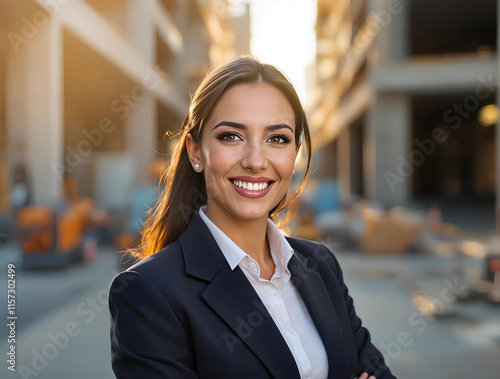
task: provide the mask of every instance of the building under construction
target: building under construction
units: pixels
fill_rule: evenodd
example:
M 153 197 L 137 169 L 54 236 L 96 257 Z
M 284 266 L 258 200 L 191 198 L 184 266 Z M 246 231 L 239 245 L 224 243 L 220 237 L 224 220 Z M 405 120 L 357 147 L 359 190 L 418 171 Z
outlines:
M 450 204 L 450 208 L 462 210 L 469 206 L 489 208 L 484 215 L 493 222 L 493 204 L 500 191 L 495 166 L 498 146 L 496 97 L 498 84 L 497 25 L 498 13 L 496 0 L 477 0 L 473 5 L 463 0 L 417 0 L 320 0 L 317 4 L 317 60 L 315 64 L 316 79 L 310 117 L 318 154 L 316 178 L 336 178 L 343 202 L 349 202 L 358 197 L 365 197 L 381 203 L 386 207 L 421 202 L 425 204 L 436 201 Z
M 2 37 L 0 46 L 0 214 L 9 215 L 9 195 L 18 182 L 25 182 L 31 205 L 52 205 L 62 199 L 62 179 L 71 178 L 81 195 L 94 197 L 98 205 L 106 208 L 128 205 L 132 188 L 148 182 L 148 166 L 154 159 L 168 153 L 174 140 L 167 138 L 178 130 L 188 108 L 190 96 L 209 68 L 239 53 L 249 53 L 249 14 L 231 19 L 227 1 L 197 0 L 22 0 L 0 2 L 0 28 Z

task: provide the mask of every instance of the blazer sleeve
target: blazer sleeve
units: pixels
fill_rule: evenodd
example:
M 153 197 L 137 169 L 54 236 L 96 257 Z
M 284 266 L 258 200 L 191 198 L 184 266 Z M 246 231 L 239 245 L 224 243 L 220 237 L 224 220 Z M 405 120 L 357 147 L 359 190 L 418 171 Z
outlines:
M 347 309 L 350 322 L 355 342 L 358 355 L 358 363 L 354 377 L 359 377 L 364 371 L 370 375 L 374 375 L 377 379 L 397 379 L 386 365 L 382 354 L 371 342 L 370 333 L 362 324 L 360 319 L 356 314 L 352 297 L 349 295 L 347 287 L 344 282 L 342 270 L 334 254 L 327 247 L 323 245 L 330 253 L 333 260 L 333 269 L 336 273 L 341 289 Z
M 149 379 L 178 378 L 185 378 L 189 379 L 198 377 L 194 369 L 194 359 L 189 347 L 188 339 L 183 326 L 167 300 L 153 283 L 140 273 L 133 271 L 126 271 L 119 274 L 114 278 L 110 288 L 109 299 L 109 307 L 111 315 L 111 348 L 112 368 L 117 379 L 130 379 L 145 378 Z

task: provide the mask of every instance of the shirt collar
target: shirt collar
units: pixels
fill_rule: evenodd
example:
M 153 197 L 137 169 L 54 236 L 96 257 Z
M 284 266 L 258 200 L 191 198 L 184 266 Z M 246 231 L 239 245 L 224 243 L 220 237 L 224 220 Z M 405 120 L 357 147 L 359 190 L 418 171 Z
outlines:
M 272 257 L 276 266 L 275 276 L 279 276 L 284 273 L 288 272 L 287 265 L 292 256 L 293 252 L 292 248 L 277 226 L 276 226 L 272 220 L 268 219 L 267 228 L 267 237 Z M 246 257 L 253 259 L 239 247 L 207 217 L 205 213 L 206 205 L 199 208 L 199 215 L 205 223 L 212 234 L 222 252 L 225 257 L 232 271 Z

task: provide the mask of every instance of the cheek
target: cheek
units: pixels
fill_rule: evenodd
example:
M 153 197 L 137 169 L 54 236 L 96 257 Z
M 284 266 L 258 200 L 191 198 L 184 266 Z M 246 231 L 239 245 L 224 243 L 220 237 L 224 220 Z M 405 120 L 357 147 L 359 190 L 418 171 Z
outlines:
M 223 178 L 235 164 L 235 158 L 234 149 L 232 150 L 220 144 L 208 144 L 204 149 L 203 159 L 204 171 L 204 175 L 207 192 L 207 196 L 214 198 L 224 196 L 224 191 L 227 190 L 223 182 Z
M 204 165 L 204 176 L 206 189 L 208 198 L 216 198 L 221 196 L 221 186 L 220 175 L 222 174 L 223 168 L 219 166 L 224 163 L 217 156 L 213 157 L 208 154 L 206 163 Z
M 209 175 L 223 175 L 230 170 L 230 168 L 234 165 L 235 157 L 234 151 L 230 151 L 232 150 L 219 145 L 220 146 L 209 146 L 205 155 L 205 161 L 204 163 L 207 171 L 205 172 Z
M 275 161 L 275 168 L 278 173 L 282 179 L 287 179 L 292 177 L 295 164 L 295 150 L 291 149 L 280 153 L 282 154 L 277 154 Z

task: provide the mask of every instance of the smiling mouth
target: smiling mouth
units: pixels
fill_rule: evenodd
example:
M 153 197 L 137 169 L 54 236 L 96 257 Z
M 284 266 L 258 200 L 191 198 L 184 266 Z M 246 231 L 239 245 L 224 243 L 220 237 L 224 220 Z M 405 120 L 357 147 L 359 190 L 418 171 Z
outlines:
M 273 181 L 267 182 L 257 182 L 253 183 L 239 180 L 230 179 L 230 180 L 234 186 L 247 190 L 252 191 L 261 191 L 267 189 L 269 185 L 273 183 Z

